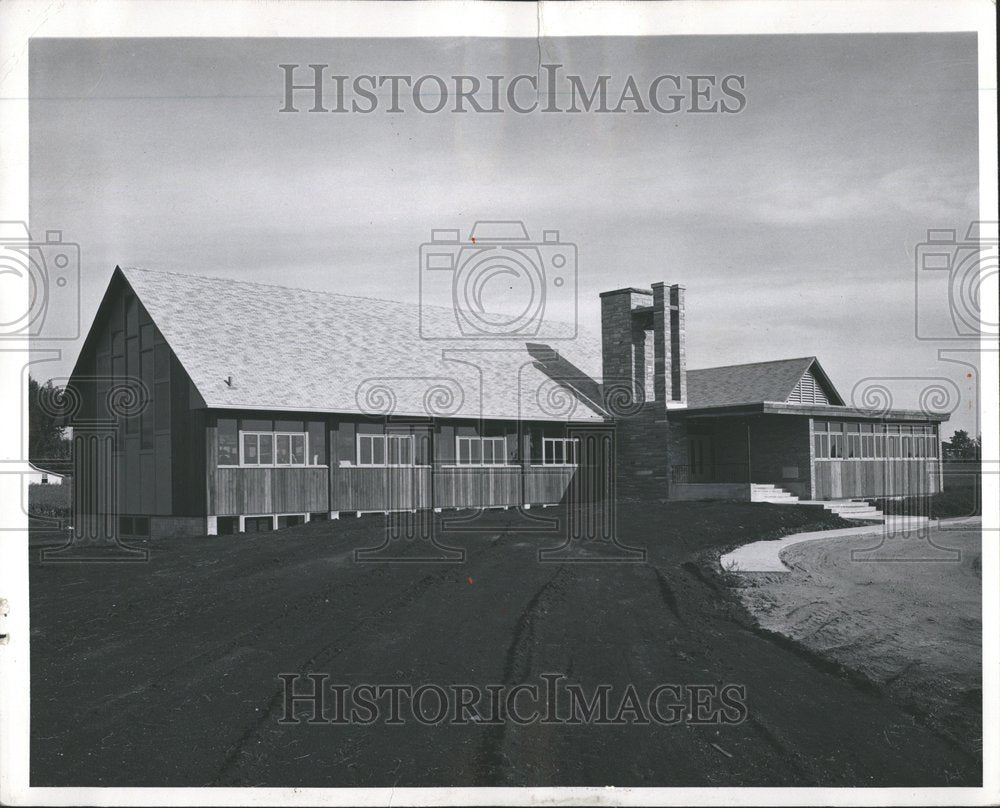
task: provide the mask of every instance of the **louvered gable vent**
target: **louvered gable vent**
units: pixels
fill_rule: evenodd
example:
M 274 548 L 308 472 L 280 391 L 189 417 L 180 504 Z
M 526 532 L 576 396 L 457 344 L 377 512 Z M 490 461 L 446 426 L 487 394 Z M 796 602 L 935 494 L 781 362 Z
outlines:
M 787 403 L 822 404 L 827 404 L 831 403 L 821 384 L 810 367 L 798 381 L 787 399 Z

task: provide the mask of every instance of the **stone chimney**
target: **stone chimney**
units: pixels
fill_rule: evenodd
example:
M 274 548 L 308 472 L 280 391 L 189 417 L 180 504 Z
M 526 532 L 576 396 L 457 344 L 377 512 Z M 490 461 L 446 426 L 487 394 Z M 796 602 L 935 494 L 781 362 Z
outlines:
M 626 288 L 602 293 L 602 351 L 604 385 L 627 385 L 633 394 L 648 403 L 653 402 L 660 407 L 686 407 L 686 359 L 685 352 L 684 287 L 676 285 L 668 286 L 660 282 L 652 284 L 652 289 Z

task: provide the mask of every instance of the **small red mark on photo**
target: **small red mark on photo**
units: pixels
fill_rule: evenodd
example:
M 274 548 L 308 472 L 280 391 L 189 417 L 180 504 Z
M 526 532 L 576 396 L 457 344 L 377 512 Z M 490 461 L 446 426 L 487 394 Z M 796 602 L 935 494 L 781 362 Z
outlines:
M 474 581 L 472 577 L 470 577 L 472 576 L 468 577 L 468 582 L 470 585 L 474 584 Z
M 473 235 L 471 238 L 471 242 L 474 244 L 476 243 L 476 239 Z

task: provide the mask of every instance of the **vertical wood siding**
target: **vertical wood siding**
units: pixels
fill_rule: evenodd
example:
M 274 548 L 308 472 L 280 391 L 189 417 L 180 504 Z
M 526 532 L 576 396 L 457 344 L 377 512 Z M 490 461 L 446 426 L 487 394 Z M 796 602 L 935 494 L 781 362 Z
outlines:
M 221 467 L 214 471 L 215 484 L 210 496 L 209 507 L 214 514 L 223 515 L 318 512 L 328 510 L 328 472 L 326 468 L 241 468 Z
M 940 489 L 938 461 L 933 458 L 923 459 L 869 459 L 815 460 L 815 490 L 817 499 L 831 499 L 888 496 L 913 496 L 937 493 Z

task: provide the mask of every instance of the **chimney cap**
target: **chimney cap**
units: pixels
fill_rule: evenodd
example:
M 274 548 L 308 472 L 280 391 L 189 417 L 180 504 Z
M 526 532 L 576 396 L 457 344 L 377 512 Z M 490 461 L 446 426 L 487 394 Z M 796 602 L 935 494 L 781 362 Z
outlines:
M 603 292 L 598 296 L 603 297 L 628 293 L 636 293 L 651 296 L 653 293 L 651 289 L 646 289 L 635 287 L 627 287 Z

